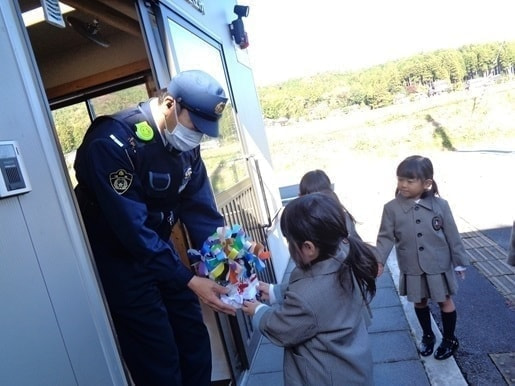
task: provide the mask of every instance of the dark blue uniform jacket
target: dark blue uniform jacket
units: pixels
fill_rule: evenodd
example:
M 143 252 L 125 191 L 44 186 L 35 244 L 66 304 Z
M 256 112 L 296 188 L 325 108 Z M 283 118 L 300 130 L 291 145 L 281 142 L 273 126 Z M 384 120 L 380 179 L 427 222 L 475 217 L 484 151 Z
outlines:
M 223 218 L 217 211 L 204 164 L 200 156 L 200 147 L 181 153 L 165 146 L 151 114 L 148 102 L 144 102 L 136 108 L 127 110 L 111 116 L 97 118 L 89 129 L 82 144 L 77 151 L 75 167 L 78 184 L 76 193 L 96 261 L 103 276 L 104 287 L 110 275 L 115 282 L 120 282 L 120 276 L 127 280 L 134 279 L 143 269 L 145 276 L 150 269 L 155 279 L 175 282 L 178 289 L 184 287 L 192 277 L 192 273 L 182 264 L 169 240 L 172 225 L 178 218 L 186 225 L 194 248 L 199 248 L 205 239 L 223 225 Z M 150 140 L 141 140 L 136 133 L 136 123 L 146 122 L 151 126 L 153 133 Z

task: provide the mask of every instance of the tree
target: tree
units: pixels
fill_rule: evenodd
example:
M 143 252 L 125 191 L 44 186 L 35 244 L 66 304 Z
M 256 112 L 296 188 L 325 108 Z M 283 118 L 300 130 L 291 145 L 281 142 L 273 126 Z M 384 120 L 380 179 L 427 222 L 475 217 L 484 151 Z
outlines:
M 464 62 L 466 74 L 467 78 L 473 78 L 477 76 L 479 71 L 478 62 L 478 58 L 477 54 L 472 46 L 466 46 L 462 48 L 461 47 L 460 52 Z
M 445 78 L 437 78 L 440 79 L 445 79 L 450 80 L 451 83 L 457 83 L 463 81 L 466 73 L 466 69 L 464 60 L 460 53 L 454 50 L 444 50 L 446 51 L 441 51 L 438 55 L 442 63 L 442 66 L 445 70 L 447 77 Z

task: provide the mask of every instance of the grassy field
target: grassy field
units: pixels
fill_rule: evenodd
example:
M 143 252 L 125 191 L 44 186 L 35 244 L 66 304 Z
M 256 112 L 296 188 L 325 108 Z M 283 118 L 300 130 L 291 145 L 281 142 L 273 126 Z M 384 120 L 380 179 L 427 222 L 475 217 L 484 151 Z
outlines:
M 332 169 L 336 161 L 342 166 L 353 163 L 353 159 L 370 158 L 398 158 L 417 153 L 429 153 L 478 148 L 515 147 L 515 80 L 513 82 L 490 86 L 482 89 L 444 94 L 408 103 L 375 110 L 359 111 L 347 114 L 334 114 L 325 120 L 305 122 L 293 122 L 283 126 L 274 125 L 267 128 L 267 135 L 271 151 L 274 170 L 285 178 L 295 181 L 306 171 L 315 168 Z

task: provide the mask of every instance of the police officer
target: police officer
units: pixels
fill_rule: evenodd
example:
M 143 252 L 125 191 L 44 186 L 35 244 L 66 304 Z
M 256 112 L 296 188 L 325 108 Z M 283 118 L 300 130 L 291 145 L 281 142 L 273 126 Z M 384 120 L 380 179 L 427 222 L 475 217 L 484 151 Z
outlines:
M 185 224 L 194 247 L 199 248 L 205 239 L 225 222 L 217 210 L 205 167 L 200 155 L 200 142 L 204 134 L 213 137 L 218 136 L 218 124 L 227 100 L 221 85 L 205 72 L 194 70 L 182 72 L 175 76 L 160 96 L 113 115 L 100 117 L 93 122 L 76 154 L 75 167 L 77 181 L 76 194 L 125 362 L 136 385 L 209 385 L 211 376 L 211 353 L 208 333 L 202 319 L 197 296 L 214 310 L 234 314 L 236 309 L 224 304 L 218 297 L 227 290 L 208 279 L 196 276 L 182 264 L 170 240 L 171 228 L 178 218 Z

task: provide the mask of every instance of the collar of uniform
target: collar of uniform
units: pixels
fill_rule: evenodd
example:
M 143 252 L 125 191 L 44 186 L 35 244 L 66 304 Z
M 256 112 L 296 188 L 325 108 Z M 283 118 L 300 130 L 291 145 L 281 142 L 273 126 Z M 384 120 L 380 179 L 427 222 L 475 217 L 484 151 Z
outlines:
M 148 100 L 139 104 L 138 107 L 148 120 L 156 135 L 158 135 L 162 140 L 163 145 L 166 149 L 166 150 L 174 155 L 178 155 L 182 153 L 181 151 L 176 149 L 170 144 L 169 144 L 161 130 L 158 127 L 153 117 L 150 105 L 151 100 L 157 98 L 152 98 Z
M 152 114 L 152 112 L 150 106 L 150 101 L 156 98 L 152 98 L 144 102 L 142 102 L 138 104 L 138 108 L 145 116 L 147 120 L 151 126 L 154 130 L 155 131 L 159 132 L 157 125 Z
M 400 194 L 396 195 L 396 199 L 399 204 L 405 213 L 406 212 L 407 212 L 416 206 L 420 206 L 430 210 L 432 210 L 433 205 L 432 204 L 432 197 L 421 198 L 418 203 L 413 200 L 414 199 L 409 199 L 404 197 Z
M 338 271 L 346 258 L 348 254 L 349 250 L 349 244 L 342 242 L 337 252 L 333 257 L 317 262 L 306 269 L 298 268 L 292 272 L 290 282 L 293 282 L 303 278 L 307 275 L 312 276 L 317 276 L 334 273 Z
M 154 134 L 160 138 L 161 138 L 163 144 L 168 151 L 172 152 L 172 148 L 169 144 L 161 131 L 158 127 L 154 119 L 150 105 L 150 101 L 157 98 L 152 98 L 144 102 L 141 102 L 138 106 L 139 110 L 142 112 L 154 131 Z

